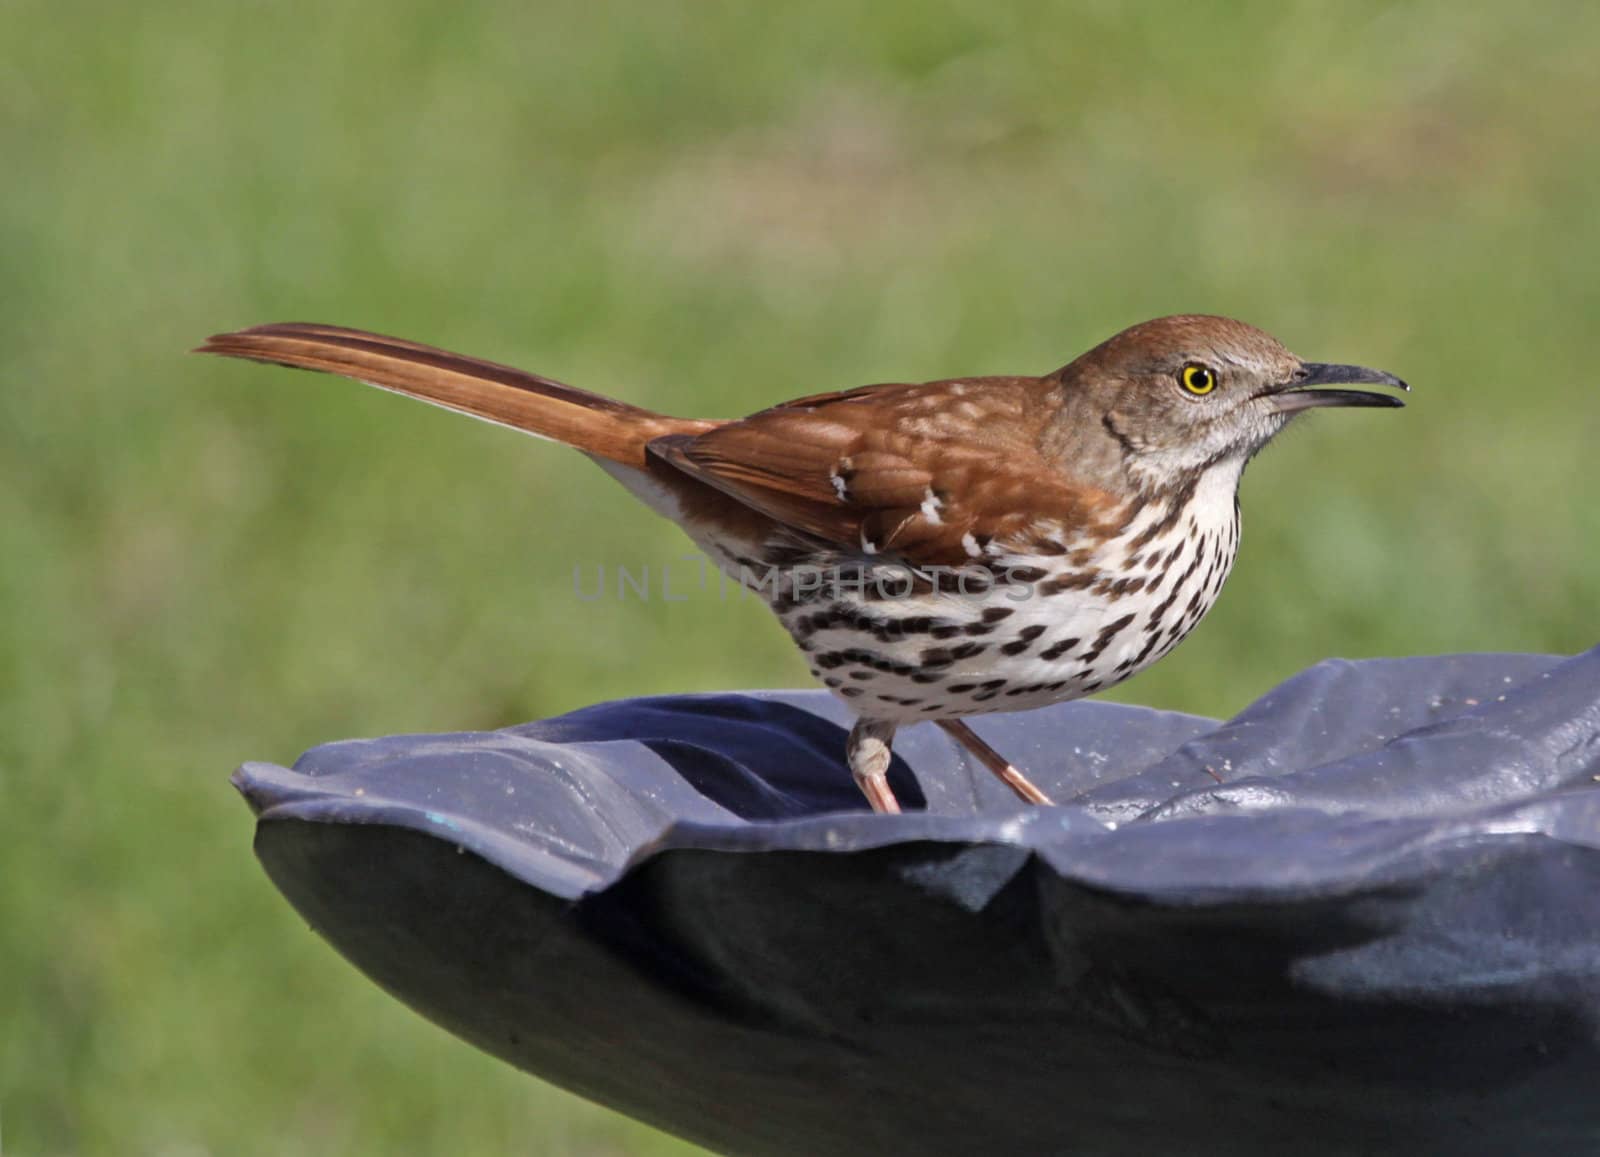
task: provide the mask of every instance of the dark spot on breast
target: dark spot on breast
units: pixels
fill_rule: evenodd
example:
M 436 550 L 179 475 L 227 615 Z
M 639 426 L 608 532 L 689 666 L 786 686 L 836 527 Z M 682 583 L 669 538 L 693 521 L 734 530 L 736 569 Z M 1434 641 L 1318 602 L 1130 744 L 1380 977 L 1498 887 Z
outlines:
M 1114 637 L 1134 621 L 1135 615 L 1130 613 L 1110 623 L 1099 632 L 1095 640 L 1095 648 L 1102 651 Z
M 1183 573 L 1175 582 L 1167 597 L 1154 610 L 1151 615 L 1151 623 L 1162 621 L 1185 585 L 1198 568 L 1202 560 L 1198 553 Z
M 1174 527 L 1181 518 L 1194 489 L 1195 482 L 1191 481 L 1166 498 L 1168 504 L 1154 521 L 1130 543 L 1130 550 L 1141 550 Z
M 1141 578 L 1122 578 L 1114 581 L 1103 580 L 1096 586 L 1095 593 L 1107 597 L 1109 601 L 1116 601 L 1143 588 L 1145 579 Z
M 1066 655 L 1082 641 L 1079 637 L 1069 637 L 1053 644 L 1048 648 L 1040 653 L 1039 658 L 1045 661 L 1053 661 Z
M 1006 680 L 1000 679 L 990 679 L 987 683 L 982 683 L 981 688 L 973 698 L 976 703 L 985 703 L 1000 694 L 1000 688 L 1005 687 Z
M 923 666 L 930 667 L 948 666 L 956 662 L 956 657 L 950 648 L 940 647 L 934 647 L 923 650 L 920 656 L 920 661 Z
M 1031 643 L 1041 635 L 1046 628 L 1042 625 L 1034 625 L 1021 630 L 1015 640 L 1000 647 L 1000 651 L 1004 654 L 1014 656 L 1022 653 L 1027 650 Z
M 1101 578 L 1100 571 L 1088 570 L 1059 575 L 1038 585 L 1037 589 L 1039 594 L 1047 596 L 1059 594 L 1075 590 L 1084 590 L 1094 585 Z
M 916 668 L 910 664 L 897 661 L 886 656 L 858 648 L 850 648 L 844 650 L 820 654 L 815 657 L 815 667 L 825 670 L 831 670 L 847 664 L 900 675 L 911 674 Z

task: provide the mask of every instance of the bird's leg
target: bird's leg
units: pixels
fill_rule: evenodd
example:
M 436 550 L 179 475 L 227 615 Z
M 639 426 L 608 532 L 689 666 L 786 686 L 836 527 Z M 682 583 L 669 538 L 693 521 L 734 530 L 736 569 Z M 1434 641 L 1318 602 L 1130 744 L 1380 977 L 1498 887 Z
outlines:
M 896 728 L 895 723 L 879 720 L 860 719 L 854 724 L 847 741 L 847 756 L 850 769 L 858 785 L 866 796 L 874 811 L 881 813 L 899 813 L 901 809 L 887 782 L 887 773 L 891 760 L 891 744 Z
M 1023 773 L 978 737 L 965 723 L 958 719 L 944 719 L 936 721 L 948 734 L 969 751 L 991 772 L 1016 793 L 1024 801 L 1039 805 L 1049 805 L 1053 802 L 1029 780 Z

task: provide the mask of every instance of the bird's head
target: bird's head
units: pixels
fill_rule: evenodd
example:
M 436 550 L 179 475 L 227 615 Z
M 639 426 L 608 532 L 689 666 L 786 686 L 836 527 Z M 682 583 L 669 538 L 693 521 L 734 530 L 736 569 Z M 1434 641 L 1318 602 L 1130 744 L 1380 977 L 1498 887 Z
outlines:
M 1217 466 L 1237 470 L 1298 414 L 1317 407 L 1400 407 L 1404 403 L 1394 395 L 1347 388 L 1365 384 L 1408 390 L 1406 383 L 1390 373 L 1354 365 L 1305 362 L 1263 331 L 1229 318 L 1182 314 L 1149 321 L 1119 333 L 1059 371 L 1065 406 L 1076 412 L 1075 427 L 1102 441 L 1100 459 L 1121 459 L 1122 470 L 1138 485 L 1163 487 Z M 1098 424 L 1084 421 L 1083 405 L 1099 415 Z

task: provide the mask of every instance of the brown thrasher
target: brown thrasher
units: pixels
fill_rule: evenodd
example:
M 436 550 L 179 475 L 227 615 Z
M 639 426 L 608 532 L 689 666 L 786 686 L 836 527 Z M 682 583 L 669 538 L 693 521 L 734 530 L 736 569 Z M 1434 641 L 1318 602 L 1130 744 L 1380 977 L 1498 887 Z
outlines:
M 1266 333 L 1232 319 L 1185 314 L 1131 327 L 1044 377 L 984 377 L 874 386 L 804 397 L 732 422 L 669 417 L 509 367 L 363 331 L 313 324 L 274 324 L 211 337 L 199 351 L 334 373 L 572 446 L 586 454 L 654 510 L 678 523 L 704 552 L 762 594 L 807 657 L 811 671 L 858 716 L 847 743 L 848 765 L 875 810 L 899 811 L 886 779 L 895 728 L 917 721 L 935 721 L 1026 801 L 1048 804 L 1048 798 L 960 720 L 965 715 L 1032 708 L 1093 693 L 1129 677 L 1169 652 L 1212 606 L 1232 565 L 1239 539 L 1238 488 L 1244 465 L 1298 413 L 1323 406 L 1398 407 L 1396 396 L 1333 387 L 1359 383 L 1408 388 L 1390 373 L 1355 366 L 1304 362 Z

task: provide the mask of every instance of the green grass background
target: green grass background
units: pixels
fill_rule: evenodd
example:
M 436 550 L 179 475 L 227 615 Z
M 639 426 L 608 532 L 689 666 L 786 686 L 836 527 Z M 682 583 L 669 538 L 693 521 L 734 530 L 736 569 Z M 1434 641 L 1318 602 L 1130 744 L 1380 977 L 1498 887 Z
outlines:
M 1600 248 L 1600 7 L 1578 3 L 895 3 L 173 3 L 0 3 L 0 817 L 0 1128 L 14 1154 L 676 1154 L 689 1148 L 514 1072 L 432 1027 L 365 982 L 298 921 L 251 859 L 251 819 L 225 777 L 245 757 L 287 761 L 318 741 L 384 732 L 496 727 L 621 695 L 804 683 L 802 664 L 755 604 L 576 602 L 571 566 L 668 564 L 687 544 L 576 455 L 331 379 L 185 356 L 207 333 L 275 319 L 368 326 L 505 360 L 671 412 L 732 416 L 790 396 L 877 380 L 1048 370 L 1129 322 L 1184 309 L 1235 314 L 1273 331 L 1306 357 L 1390 367 L 1417 386 L 1407 411 L 1318 415 L 1257 461 L 1245 481 L 1246 543 L 1227 594 L 1192 640 L 1114 697 L 1223 715 L 1316 659 L 1483 649 L 1574 651 L 1596 640 Z

